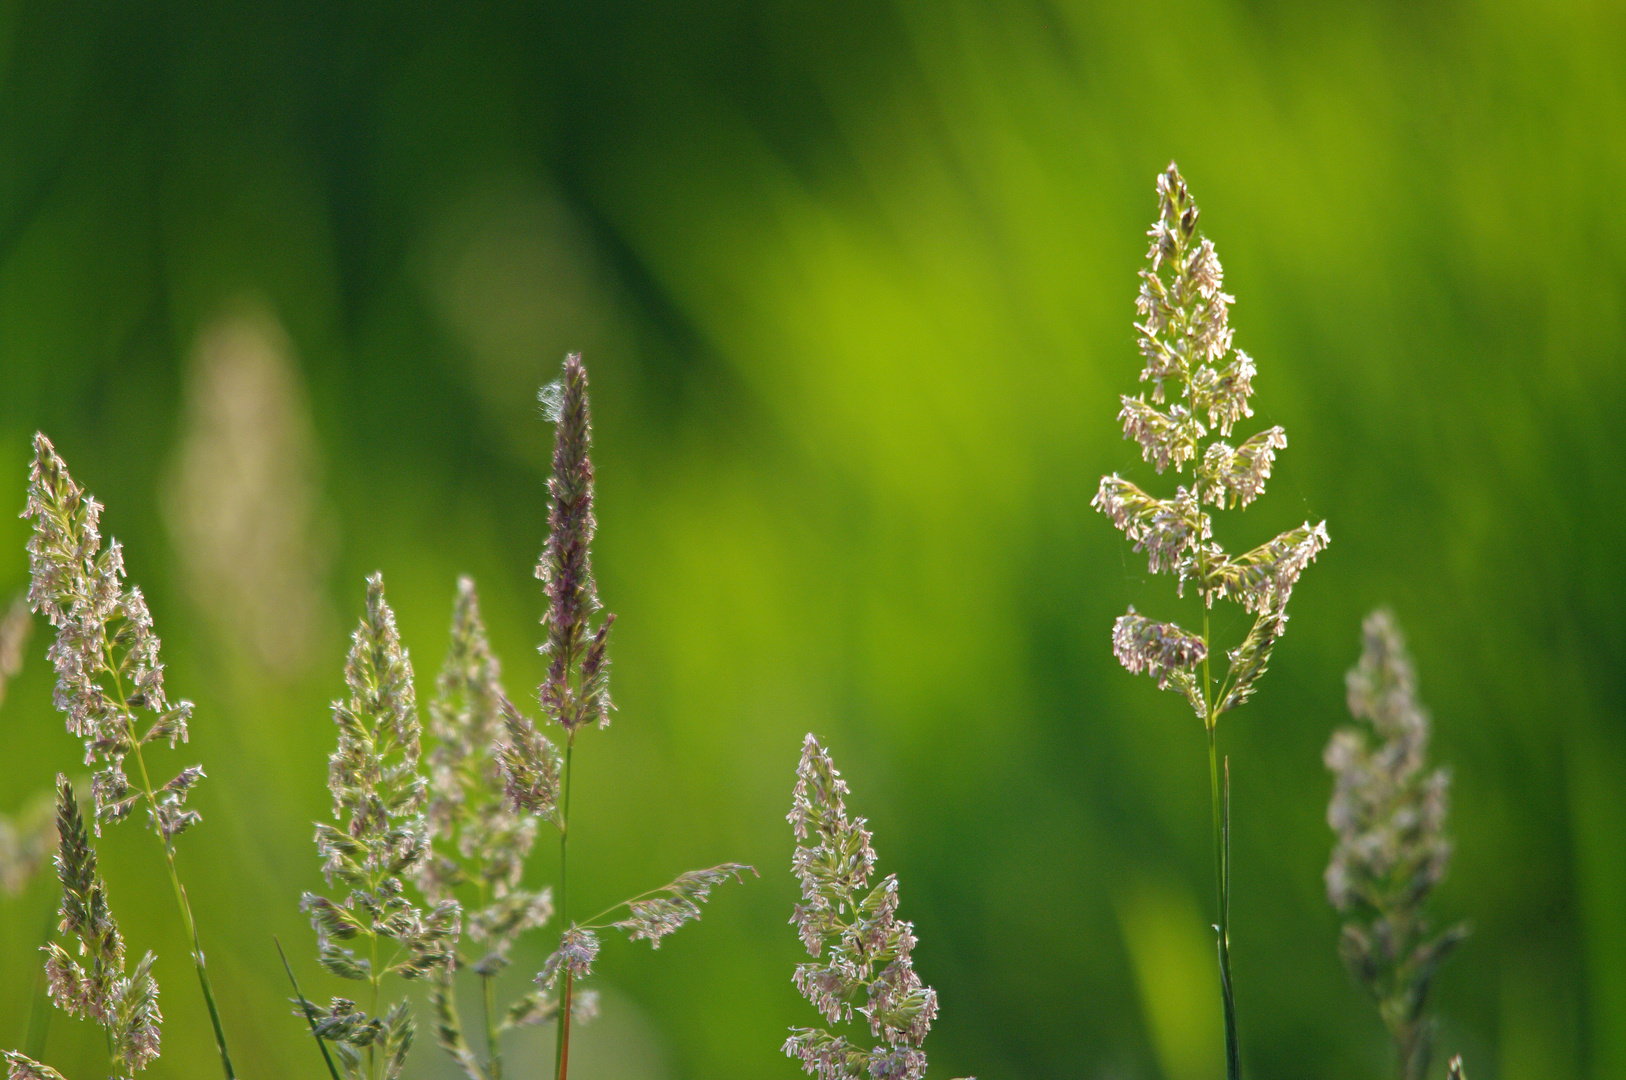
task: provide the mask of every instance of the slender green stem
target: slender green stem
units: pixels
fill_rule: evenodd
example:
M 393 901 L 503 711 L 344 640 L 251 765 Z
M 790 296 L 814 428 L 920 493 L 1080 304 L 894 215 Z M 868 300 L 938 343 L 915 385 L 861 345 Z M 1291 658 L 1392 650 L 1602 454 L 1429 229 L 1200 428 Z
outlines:
M 482 972 L 482 1006 L 485 1023 L 488 1046 L 487 1074 L 490 1080 L 502 1080 L 502 1063 L 497 1025 L 494 978 L 490 975 Z
M 487 1080 L 502 1080 L 502 1064 L 495 998 L 494 975 L 482 970 L 480 974 L 482 989 L 482 1011 L 488 1047 L 488 1057 L 486 1068 Z M 488 890 L 483 876 L 477 883 L 480 909 L 485 910 L 488 902 Z M 463 966 L 460 959 L 457 966 Z
M 1229 1080 L 1240 1080 L 1241 1074 L 1239 1041 L 1237 1034 L 1233 988 L 1229 958 L 1228 928 L 1229 924 L 1230 886 L 1229 840 L 1230 834 L 1229 808 L 1230 804 L 1229 765 L 1227 756 L 1224 761 L 1223 782 L 1223 828 L 1222 832 L 1225 878 L 1225 887 L 1221 915 L 1226 931 L 1221 935 L 1220 955 L 1226 1024 L 1227 1048 L 1227 1067 Z
M 104 633 L 102 641 L 104 661 L 111 675 L 124 718 L 126 734 L 140 774 L 141 792 L 145 797 L 152 815 L 153 825 L 162 843 L 171 884 L 192 946 L 192 954 L 200 985 L 210 1017 L 226 1080 L 236 1080 L 226 1043 L 223 1029 L 188 897 L 178 877 L 173 839 L 162 831 L 157 798 L 142 754 L 141 741 L 135 729 L 135 722 L 122 681 L 120 666 L 114 659 L 111 645 Z
M 1215 727 L 1211 725 L 1208 730 L 1212 809 L 1214 826 L 1218 923 L 1216 927 L 1225 1028 L 1226 1067 L 1228 1080 L 1240 1080 L 1241 1073 L 1228 942 L 1230 885 L 1229 876 L 1229 781 L 1228 758 L 1225 763 L 1223 789 L 1221 781 L 1216 749 Z
M 1223 788 L 1217 750 L 1217 724 L 1216 701 L 1223 699 L 1211 694 L 1212 679 L 1208 655 L 1210 651 L 1210 616 L 1205 602 L 1203 617 L 1204 658 L 1202 662 L 1202 691 L 1208 747 L 1216 879 L 1218 953 L 1224 1022 L 1227 1080 L 1240 1080 L 1241 1074 L 1232 981 L 1229 958 L 1229 901 L 1230 897 L 1229 858 L 1229 780 L 1228 757 L 1225 761 Z M 1206 558 L 1199 554 L 1199 573 L 1206 581 Z
M 560 1006 L 560 1015 L 565 1018 L 562 1028 L 562 1035 L 558 1050 L 559 1065 L 558 1072 L 558 1080 L 567 1080 L 569 1052 L 570 1027 L 568 1017 L 572 1007 L 573 980 L 567 967 L 564 974 L 564 980 Z
M 277 938 L 273 934 L 273 940 L 287 974 L 293 987 L 298 1002 L 305 1015 L 326 1064 L 332 1080 L 340 1080 L 338 1072 L 324 1041 L 317 1032 L 317 1025 L 314 1007 L 307 1000 L 302 993 L 289 962 Z
M 560 839 L 559 915 L 561 928 L 569 929 L 567 882 L 568 827 L 574 731 L 567 733 L 564 763 L 563 787 L 559 821 Z M 572 984 L 571 975 L 567 967 L 564 973 L 564 984 L 561 996 L 556 1029 L 556 1055 L 555 1070 L 559 1080 L 566 1080 L 567 1076 Z
M 48 978 L 44 964 L 37 967 L 34 994 L 31 1001 L 29 1019 L 24 1044 L 26 1055 L 36 1060 L 43 1058 L 51 1013 Z M 48 913 L 41 936 L 42 951 L 49 942 L 56 924 L 58 912 L 54 909 Z
M 662 885 L 617 902 L 602 910 L 587 920 L 573 924 L 579 929 L 589 929 L 598 930 L 606 928 L 598 921 L 621 907 L 627 907 L 645 898 L 665 891 L 670 886 Z
M 378 964 L 378 936 L 376 932 L 369 930 L 371 946 L 369 969 L 369 976 L 371 987 L 371 998 L 368 1015 L 376 1018 L 378 1014 L 378 1001 L 381 983 L 381 977 Z M 373 1039 L 368 1045 L 368 1077 L 376 1076 L 377 1039 Z

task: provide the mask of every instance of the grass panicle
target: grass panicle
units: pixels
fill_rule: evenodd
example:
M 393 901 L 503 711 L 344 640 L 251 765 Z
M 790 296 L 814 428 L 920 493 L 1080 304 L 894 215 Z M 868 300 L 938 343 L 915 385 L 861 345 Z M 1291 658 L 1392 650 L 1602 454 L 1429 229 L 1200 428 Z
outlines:
M 818 1080 L 920 1080 L 928 1064 L 922 1045 L 938 1012 L 937 994 L 914 973 L 911 955 L 916 942 L 912 923 L 898 919 L 898 881 L 892 874 L 870 888 L 876 857 L 864 819 L 849 820 L 844 800 L 850 791 L 826 750 L 810 732 L 804 740 L 788 821 L 798 842 L 791 867 L 801 886 L 803 902 L 795 907 L 792 920 L 813 962 L 796 965 L 793 983 L 830 1025 L 852 1021 L 855 1012 L 868 1021 L 870 1043 L 822 1028 L 793 1028 L 782 1049 Z
M 586 920 L 572 919 L 569 912 L 569 799 L 575 739 L 581 730 L 593 724 L 607 728 L 612 707 L 608 691 L 607 637 L 615 617 L 608 613 L 594 626 L 592 618 L 601 608 L 591 564 L 591 545 L 596 529 L 591 448 L 592 434 L 587 372 L 578 353 L 565 358 L 561 378 L 539 392 L 545 415 L 555 424 L 555 442 L 549 483 L 549 531 L 536 572 L 547 600 L 541 649 L 549 664 L 537 696 L 544 716 L 561 730 L 563 752 L 530 720 L 497 694 L 502 709 L 504 740 L 497 755 L 508 809 L 553 823 L 560 838 L 560 869 L 557 893 L 561 928 L 559 943 L 535 978 L 539 992 L 510 1008 L 510 1022 L 552 1017 L 557 1025 L 555 1070 L 558 1080 L 568 1077 L 571 1023 L 595 1009 L 595 999 L 579 992 L 574 983 L 590 975 L 599 950 L 599 932 L 614 927 L 657 948 L 665 935 L 697 918 L 714 885 L 755 869 L 735 862 L 686 873 L 666 885 L 620 902 Z
M 14 897 L 20 894 L 45 866 L 58 843 L 55 818 L 55 801 L 53 796 L 45 792 L 38 792 L 13 815 L 0 814 L 0 896 Z
M 493 981 L 509 963 L 509 952 L 519 935 L 547 924 L 553 914 L 552 889 L 524 889 L 521 883 L 525 863 L 536 838 L 537 817 L 510 803 L 498 757 L 513 709 L 500 683 L 500 664 L 491 651 L 472 578 L 464 577 L 458 582 L 448 654 L 430 706 L 431 731 L 438 743 L 431 753 L 428 807 L 431 851 L 418 870 L 417 882 L 426 896 L 437 903 L 463 894 L 463 938 L 469 957 L 436 969 L 430 983 L 429 996 L 438 1044 L 449 1053 L 471 1080 L 501 1080 L 504 1071 L 499 1037 L 509 1028 L 552 1019 L 558 1004 L 539 987 L 506 1011 L 498 1012 Z M 485 1055 L 476 1054 L 468 1042 L 456 1004 L 455 975 L 465 966 L 479 977 Z
M 96 852 L 67 777 L 58 775 L 56 817 L 59 847 L 55 861 L 62 888 L 58 932 L 75 940 L 77 958 L 53 939 L 45 946 L 48 993 L 53 1003 L 73 1017 L 88 1019 L 105 1029 L 111 1077 L 128 1080 L 159 1056 L 162 1017 L 158 1005 L 158 985 L 151 972 L 155 957 L 149 950 L 127 973 L 125 944 L 108 901 L 106 885 L 98 872 Z M 56 1071 L 19 1052 L 7 1051 L 8 1080 L 62 1080 Z
M 124 820 L 144 803 L 150 827 L 161 842 L 172 889 L 192 948 L 192 955 L 226 1080 L 235 1076 L 193 912 L 177 868 L 175 837 L 200 821 L 200 814 L 185 805 L 190 789 L 205 776 L 201 766 L 186 766 L 161 785 L 152 781 L 143 752 L 160 742 L 186 742 L 193 705 L 185 699 L 170 703 L 165 692 L 160 646 L 143 593 L 134 584 L 126 588 L 122 547 L 115 539 L 104 550 L 100 530 L 101 504 L 75 483 L 48 438 L 37 432 L 23 517 L 34 521 L 28 548 L 31 578 L 28 601 L 56 630 L 47 654 L 57 674 L 54 703 L 67 719 L 68 731 L 84 740 L 86 765 L 100 765 L 91 782 L 97 836 L 102 823 Z M 124 770 L 130 760 L 136 765 L 133 777 Z
M 405 896 L 404 878 L 418 875 L 429 855 L 428 788 L 420 770 L 421 747 L 411 664 L 385 597 L 382 575 L 368 577 L 366 610 L 354 635 L 344 674 L 349 697 L 332 705 L 340 740 L 328 767 L 334 814 L 344 828 L 317 823 L 316 842 L 327 881 L 347 888 L 339 901 L 307 892 L 301 902 L 317 934 L 319 964 L 333 975 L 367 984 L 368 1006 L 337 996 L 327 1008 L 315 1008 L 315 1036 L 333 1046 L 341 1073 L 349 1080 L 394 1080 L 402 1073 L 416 1028 L 405 998 L 379 1013 L 380 988 L 386 974 L 416 980 L 450 965 L 460 926 L 460 908 L 450 897 L 424 908 Z M 366 955 L 359 955 L 347 942 L 366 943 Z M 309 1018 L 303 1005 L 297 1015 Z
M 1217 935 L 1228 1079 L 1237 1080 L 1241 1071 L 1229 953 L 1230 868 L 1229 863 L 1228 762 L 1217 753 L 1218 717 L 1244 703 L 1253 693 L 1286 626 L 1288 599 L 1302 572 L 1330 542 L 1324 522 L 1292 529 L 1243 554 L 1230 554 L 1214 541 L 1209 510 L 1244 509 L 1263 494 L 1278 452 L 1287 446 L 1285 431 L 1276 425 L 1233 443 L 1236 424 L 1253 415 L 1250 399 L 1257 370 L 1252 358 L 1234 346 L 1227 313 L 1235 298 L 1223 291 L 1223 271 L 1213 243 L 1198 232 L 1199 209 L 1174 163 L 1157 177 L 1158 216 L 1150 230 L 1149 266 L 1142 270 L 1135 328 L 1144 366 L 1139 378 L 1151 392 L 1120 396 L 1122 430 L 1156 472 L 1192 470 L 1190 484 L 1179 484 L 1171 497 L 1156 497 L 1116 473 L 1103 477 L 1092 503 L 1148 558 L 1149 572 L 1173 574 L 1178 597 L 1192 586 L 1200 599 L 1200 631 L 1143 616 L 1132 606 L 1113 625 L 1112 650 L 1127 671 L 1152 675 L 1159 688 L 1177 690 L 1200 718 L 1207 736 L 1215 861 Z M 1218 599 L 1238 604 L 1255 619 L 1241 642 L 1225 652 L 1228 668 L 1222 679 L 1213 679 L 1209 612 Z
M 1354 980 L 1371 996 L 1394 1042 L 1400 1080 L 1420 1080 L 1427 1075 L 1435 1029 L 1426 1009 L 1429 988 L 1437 967 L 1469 933 L 1463 923 L 1434 934 L 1423 909 L 1428 896 L 1446 874 L 1453 846 L 1445 832 L 1450 776 L 1447 768 L 1430 769 L 1426 759 L 1432 721 L 1417 699 L 1415 669 L 1393 615 L 1380 609 L 1363 621 L 1363 654 L 1346 679 L 1349 712 L 1363 725 L 1336 730 L 1323 756 L 1335 783 L 1326 818 L 1337 839 L 1325 876 L 1329 902 L 1345 917 L 1338 949 Z
M 24 594 L 16 597 L 0 620 L 0 704 L 4 703 L 7 684 L 20 673 L 27 645 L 32 634 L 33 627 L 28 597 Z

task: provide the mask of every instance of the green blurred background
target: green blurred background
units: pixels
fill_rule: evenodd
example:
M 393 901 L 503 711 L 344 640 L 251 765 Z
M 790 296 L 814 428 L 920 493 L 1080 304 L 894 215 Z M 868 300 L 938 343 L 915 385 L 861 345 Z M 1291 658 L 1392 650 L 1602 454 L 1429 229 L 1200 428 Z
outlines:
M 1222 730 L 1234 787 L 1234 965 L 1248 1075 L 1341 1078 L 1388 1076 L 1387 1037 L 1341 968 L 1322 887 L 1329 781 L 1320 763 L 1367 610 L 1392 604 L 1415 647 L 1440 759 L 1454 767 L 1456 861 L 1435 913 L 1477 928 L 1437 981 L 1442 1052 L 1465 1052 L 1473 1079 L 1626 1076 L 1626 594 L 1620 575 L 1625 478 L 1626 8 L 1609 3 L 1154 4 L 669 0 L 489 5 L 7 1 L 0 4 L 0 467 L 6 507 L 22 508 L 28 436 L 43 428 L 106 511 L 163 635 L 172 693 L 198 702 L 192 744 L 165 759 L 207 767 L 181 856 L 244 1079 L 321 1075 L 270 944 L 280 934 L 311 994 L 345 990 L 319 973 L 297 895 L 320 882 L 309 822 L 327 813 L 328 711 L 368 571 L 383 570 L 425 693 L 443 654 L 456 574 L 474 573 L 516 698 L 539 681 L 537 558 L 549 437 L 533 397 L 568 348 L 585 351 L 595 390 L 602 596 L 614 612 L 616 722 L 578 752 L 572 880 L 591 904 L 727 858 L 761 867 L 658 953 L 614 941 L 600 959 L 606 1014 L 574 1054 L 582 1079 L 799 1076 L 778 1051 L 786 1026 L 814 1018 L 791 985 L 789 790 L 801 735 L 817 731 L 845 771 L 920 938 L 916 965 L 944 1002 L 929 1048 L 938 1076 L 1196 1079 L 1221 1070 L 1204 741 L 1189 709 L 1114 664 L 1108 628 L 1127 603 L 1169 618 L 1189 610 L 1087 503 L 1104 471 L 1151 480 L 1112 418 L 1139 367 L 1130 320 L 1157 170 L 1178 159 L 1226 266 L 1239 344 L 1258 359 L 1255 425 L 1283 423 L 1291 438 L 1268 495 L 1226 534 L 1241 545 L 1325 516 L 1335 543 L 1297 589 L 1291 629 L 1257 698 Z M 101 843 L 113 900 L 133 949 L 156 948 L 167 1023 L 156 1077 L 209 1077 L 214 1054 L 154 842 L 128 825 Z M 4 705 L 0 811 L 15 812 L 81 755 L 52 710 L 42 631 Z M 0 903 L 0 1044 L 20 1044 L 55 885 L 48 877 Z M 71 1078 L 99 1075 L 97 1032 L 56 1015 L 45 1054 Z M 25 523 L 0 514 L 0 601 L 25 586 Z M 540 1075 L 550 1033 L 513 1041 L 514 1076 Z M 452 1076 L 424 1025 L 413 1076 Z M 537 940 L 512 973 L 516 989 L 549 947 Z

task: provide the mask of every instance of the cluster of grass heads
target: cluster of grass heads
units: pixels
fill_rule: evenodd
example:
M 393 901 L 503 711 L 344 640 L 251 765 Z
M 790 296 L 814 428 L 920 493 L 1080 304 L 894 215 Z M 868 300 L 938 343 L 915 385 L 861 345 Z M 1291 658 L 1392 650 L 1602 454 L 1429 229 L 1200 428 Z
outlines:
M 379 573 L 367 578 L 365 608 L 342 671 L 347 696 L 332 705 L 338 740 L 327 770 L 336 824 L 316 823 L 315 848 L 332 895 L 303 894 L 321 970 L 358 988 L 317 1005 L 283 954 L 295 1006 L 332 1080 L 396 1080 L 414 1048 L 418 1024 L 409 998 L 385 987 L 395 978 L 425 984 L 435 1040 L 470 1080 L 503 1080 L 503 1035 L 525 1025 L 553 1023 L 557 1080 L 569 1077 L 571 1028 L 597 1013 L 597 996 L 587 987 L 607 930 L 652 944 L 697 918 L 715 886 L 756 871 L 733 861 L 693 871 L 583 918 L 569 906 L 570 796 L 578 737 L 611 724 L 608 639 L 615 617 L 602 611 L 590 560 L 595 524 L 587 371 L 576 354 L 540 397 L 555 430 L 546 545 L 535 573 L 543 584 L 545 679 L 535 694 L 541 721 L 525 714 L 506 693 L 471 578 L 457 581 L 448 653 L 428 707 L 433 743 L 426 754 L 413 670 Z M 1230 761 L 1218 751 L 1219 719 L 1252 697 L 1288 622 L 1287 605 L 1300 576 L 1330 542 L 1324 522 L 1292 529 L 1240 555 L 1214 542 L 1211 511 L 1242 510 L 1262 495 L 1286 432 L 1275 426 L 1232 444 L 1233 429 L 1249 416 L 1255 362 L 1232 344 L 1221 265 L 1185 182 L 1173 164 L 1157 178 L 1158 213 L 1136 309 L 1146 395 L 1123 396 L 1119 421 L 1157 473 L 1193 474 L 1164 499 L 1115 474 L 1102 478 L 1094 503 L 1197 610 L 1201 631 L 1129 611 L 1112 627 L 1112 649 L 1125 668 L 1178 692 L 1196 713 L 1207 741 L 1215 868 L 1215 931 L 1227 1077 L 1243 1074 L 1230 957 Z M 5 883 L 38 867 L 53 830 L 62 892 L 58 935 L 45 946 L 45 982 L 54 1005 L 105 1029 L 111 1076 L 130 1079 L 160 1055 L 161 1016 L 151 951 L 131 966 L 98 866 L 93 832 L 143 811 L 163 856 L 227 1080 L 236 1076 L 200 934 L 181 875 L 176 838 L 201 820 L 185 801 L 205 771 L 189 764 L 158 784 L 148 758 L 187 740 L 193 705 L 167 697 L 159 643 L 139 587 L 126 584 L 120 544 L 102 545 L 99 503 L 74 481 L 49 440 L 37 434 L 25 516 L 32 519 L 30 605 L 54 626 L 55 701 L 96 770 L 89 786 L 90 828 L 71 781 L 58 776 L 54 823 L 0 821 Z M 1364 652 L 1348 680 L 1350 713 L 1370 727 L 1338 730 L 1324 757 L 1336 780 L 1327 818 L 1338 839 L 1326 878 L 1329 900 L 1346 918 L 1339 951 L 1392 1033 L 1401 1080 L 1422 1080 L 1434 1041 L 1425 1001 L 1434 970 L 1467 930 L 1430 931 L 1422 903 L 1447 870 L 1446 771 L 1427 769 L 1428 716 L 1415 699 L 1415 675 L 1393 617 L 1379 611 L 1364 626 Z M 782 1049 L 818 1079 L 920 1080 L 939 999 L 913 970 L 914 925 L 900 918 L 897 876 L 871 883 L 877 859 L 864 820 L 847 815 L 848 789 L 825 746 L 805 736 L 788 818 L 797 842 L 791 864 L 803 895 L 791 918 L 812 960 L 796 966 L 792 980 L 831 1028 L 793 1028 Z M 519 938 L 535 932 L 557 942 L 524 995 L 501 1002 L 496 986 Z M 1216 676 L 1209 613 L 1217 600 L 1240 605 L 1254 620 Z M 561 866 L 555 887 L 525 888 L 526 860 L 549 829 L 557 834 Z M 16 604 L 0 625 L 0 688 L 15 673 L 30 621 Z M 33 1046 L 5 1053 L 9 1080 L 61 1079 Z M 462 983 L 474 990 L 480 1024 L 469 1030 L 457 1005 Z

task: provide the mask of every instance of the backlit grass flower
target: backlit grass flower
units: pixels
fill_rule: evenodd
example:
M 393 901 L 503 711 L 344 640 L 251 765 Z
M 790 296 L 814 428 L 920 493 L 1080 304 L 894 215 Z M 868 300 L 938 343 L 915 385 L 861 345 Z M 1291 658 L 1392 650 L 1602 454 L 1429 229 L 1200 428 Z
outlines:
M 1287 625 L 1287 601 L 1304 570 L 1330 542 L 1324 522 L 1292 529 L 1244 553 L 1232 555 L 1214 540 L 1212 510 L 1245 509 L 1263 494 L 1287 435 L 1275 425 L 1233 443 L 1236 425 L 1254 414 L 1250 401 L 1258 371 L 1252 357 L 1234 347 L 1228 312 L 1235 298 L 1224 291 L 1223 270 L 1212 242 L 1197 232 L 1199 209 L 1173 162 L 1156 180 L 1158 212 L 1136 302 L 1138 347 L 1144 362 L 1139 381 L 1149 385 L 1151 395 L 1121 396 L 1118 418 L 1125 438 L 1135 442 L 1156 473 L 1192 469 L 1191 479 L 1163 498 L 1114 473 L 1103 477 L 1092 503 L 1147 557 L 1150 573 L 1174 575 L 1177 598 L 1193 587 L 1200 600 L 1201 630 L 1143 616 L 1132 607 L 1113 624 L 1113 654 L 1130 673 L 1151 675 L 1160 689 L 1176 689 L 1201 719 L 1208 738 L 1216 877 L 1217 925 L 1228 1078 L 1238 1080 L 1240 1068 L 1229 960 L 1228 761 L 1222 775 L 1215 735 L 1219 717 L 1249 699 Z M 1211 675 L 1210 610 L 1218 599 L 1234 602 L 1255 618 L 1242 642 L 1224 652 L 1229 668 L 1217 682 Z
M 913 924 L 897 918 L 898 884 L 894 874 L 870 888 L 876 857 L 864 819 L 849 820 L 844 802 L 849 791 L 828 754 L 811 733 L 804 740 L 789 819 L 798 842 L 791 867 L 801 886 L 803 902 L 796 906 L 791 920 L 814 962 L 798 964 L 792 981 L 830 1025 L 852 1021 L 855 1012 L 868 1022 L 870 1045 L 822 1028 L 793 1028 L 782 1049 L 819 1080 L 845 1080 L 863 1077 L 919 1080 L 928 1065 L 922 1045 L 938 1012 L 937 993 L 920 981 L 912 966 Z
M 450 963 L 459 928 L 459 905 L 447 897 L 424 910 L 406 898 L 403 879 L 418 875 L 428 855 L 427 785 L 419 770 L 421 747 L 411 664 L 385 597 L 382 576 L 368 578 L 367 603 L 344 670 L 349 697 L 332 705 L 340 740 L 328 767 L 334 814 L 345 827 L 316 824 L 316 842 L 327 881 L 345 886 L 348 891 L 339 901 L 308 892 L 301 903 L 317 933 L 319 962 L 333 975 L 367 983 L 371 996 L 366 1010 L 346 998 L 334 998 L 330 1007 L 311 1016 L 317 1038 L 333 1043 L 346 1078 L 399 1077 L 413 1039 L 414 1021 L 404 998 L 380 1016 L 377 1004 L 381 982 L 388 973 L 414 980 Z M 353 940 L 367 943 L 364 956 L 342 944 Z
M 698 917 L 715 884 L 755 869 L 733 862 L 683 874 L 665 885 L 612 905 L 587 920 L 572 919 L 568 906 L 569 802 L 572 758 L 577 733 L 594 722 L 605 728 L 609 720 L 607 636 L 615 616 L 608 615 L 594 628 L 590 617 L 601 608 L 591 568 L 591 543 L 596 532 L 587 373 L 577 353 L 566 357 L 561 378 L 539 394 L 547 416 L 555 425 L 555 442 L 549 483 L 549 532 L 537 570 L 548 604 L 542 621 L 546 631 L 541 651 L 548 659 L 547 676 L 537 692 L 543 714 L 562 730 L 563 753 L 504 697 L 500 701 L 504 739 L 497 755 L 509 808 L 553 823 L 560 835 L 560 873 L 557 896 L 562 929 L 558 945 L 534 980 L 538 989 L 509 1011 L 510 1022 L 551 1015 L 557 1023 L 555 1072 L 558 1080 L 567 1080 L 571 1024 L 587 1003 L 573 984 L 591 974 L 602 930 L 616 928 L 657 948 L 665 936 Z
M 427 812 L 431 849 L 416 875 L 420 888 L 433 902 L 464 894 L 463 939 L 471 949 L 468 960 L 439 967 L 430 981 L 429 1000 L 435 1017 L 437 1042 L 456 1060 L 470 1080 L 501 1080 L 502 1066 L 499 1038 L 508 1028 L 553 1018 L 558 1002 L 539 988 L 499 1014 L 493 984 L 519 934 L 545 925 L 554 913 L 551 889 L 529 890 L 520 887 L 524 864 L 536 837 L 537 821 L 522 800 L 510 805 L 499 759 L 510 717 L 518 715 L 501 686 L 499 662 L 491 651 L 472 578 L 459 579 L 449 649 L 430 707 L 431 731 L 438 743 L 429 756 L 430 772 Z M 466 966 L 479 976 L 486 1045 L 483 1058 L 468 1044 L 455 998 L 455 970 Z
M 68 731 L 84 740 L 86 765 L 100 765 L 91 782 L 97 835 L 103 822 L 124 820 L 144 801 L 150 826 L 161 842 L 172 887 L 187 932 L 226 1080 L 235 1077 L 195 920 L 177 869 L 174 838 L 201 819 L 185 802 L 190 790 L 205 775 L 201 766 L 187 766 L 162 785 L 152 783 L 143 751 L 158 742 L 186 742 L 193 705 L 188 701 L 168 702 L 153 620 L 139 587 L 124 587 L 123 548 L 114 540 L 103 550 L 99 525 L 102 506 L 72 479 L 48 438 L 37 432 L 24 517 L 34 520 L 28 547 L 31 576 L 29 602 L 56 630 L 47 654 L 56 671 L 55 706 L 66 716 Z M 135 776 L 125 773 L 127 759 L 135 762 Z
M 1158 498 L 1116 473 L 1103 478 L 1093 502 L 1148 558 L 1150 572 L 1174 574 L 1179 595 L 1190 584 L 1210 609 L 1219 598 L 1238 603 L 1257 618 L 1243 646 L 1226 653 L 1230 669 L 1216 692 L 1207 684 L 1208 634 L 1188 632 L 1171 623 L 1149 623 L 1131 611 L 1114 630 L 1115 653 L 1131 672 L 1151 672 L 1161 687 L 1173 686 L 1189 699 L 1207 726 L 1248 698 L 1286 624 L 1286 604 L 1303 570 L 1330 542 L 1324 523 L 1295 528 L 1243 554 L 1231 555 L 1213 541 L 1212 518 L 1206 508 L 1245 508 L 1262 495 L 1286 436 L 1281 426 L 1269 427 L 1233 445 L 1229 440 L 1238 421 L 1253 415 L 1250 399 L 1258 369 L 1246 352 L 1233 351 L 1228 312 L 1235 298 L 1223 291 L 1223 271 L 1212 242 L 1196 232 L 1199 210 L 1173 164 L 1157 180 L 1159 216 L 1150 231 L 1149 267 L 1141 271 L 1136 328 L 1144 366 L 1139 379 L 1151 386 L 1151 397 L 1122 395 L 1119 417 L 1126 438 L 1136 442 L 1157 473 L 1193 466 L 1192 483 L 1178 485 L 1172 497 Z M 1172 642 L 1195 642 L 1196 646 L 1170 651 Z M 1169 677 L 1180 669 L 1191 673 L 1191 680 Z M 1149 636 L 1148 625 L 1162 628 Z
M 158 986 L 151 972 L 155 957 L 148 951 L 127 974 L 125 944 L 108 902 L 106 886 L 97 870 L 96 853 L 69 782 L 60 774 L 57 779 L 57 828 L 60 848 L 55 860 L 63 890 L 58 931 L 77 940 L 76 957 L 54 940 L 46 944 L 46 982 L 51 1000 L 70 1015 L 90 1020 L 105 1029 L 113 1077 L 127 1080 L 159 1056 L 161 1015 L 157 1004 Z M 57 1072 L 21 1054 L 7 1051 L 8 1080 L 62 1080 Z
M 57 631 L 47 654 L 56 671 L 55 706 L 66 715 L 68 731 L 86 741 L 86 765 L 101 764 L 92 784 L 97 823 L 125 818 L 146 795 L 152 827 L 166 840 L 198 821 L 197 813 L 184 807 L 185 794 L 203 772 L 179 776 L 157 791 L 132 784 L 123 769 L 127 757 L 150 743 L 186 741 L 193 707 L 189 701 L 168 702 L 158 641 L 144 596 L 136 585 L 126 588 L 122 546 L 115 540 L 104 549 L 99 527 L 102 505 L 75 483 L 47 437 L 38 433 L 24 517 L 33 518 L 34 528 L 28 547 L 31 575 L 29 601 Z

